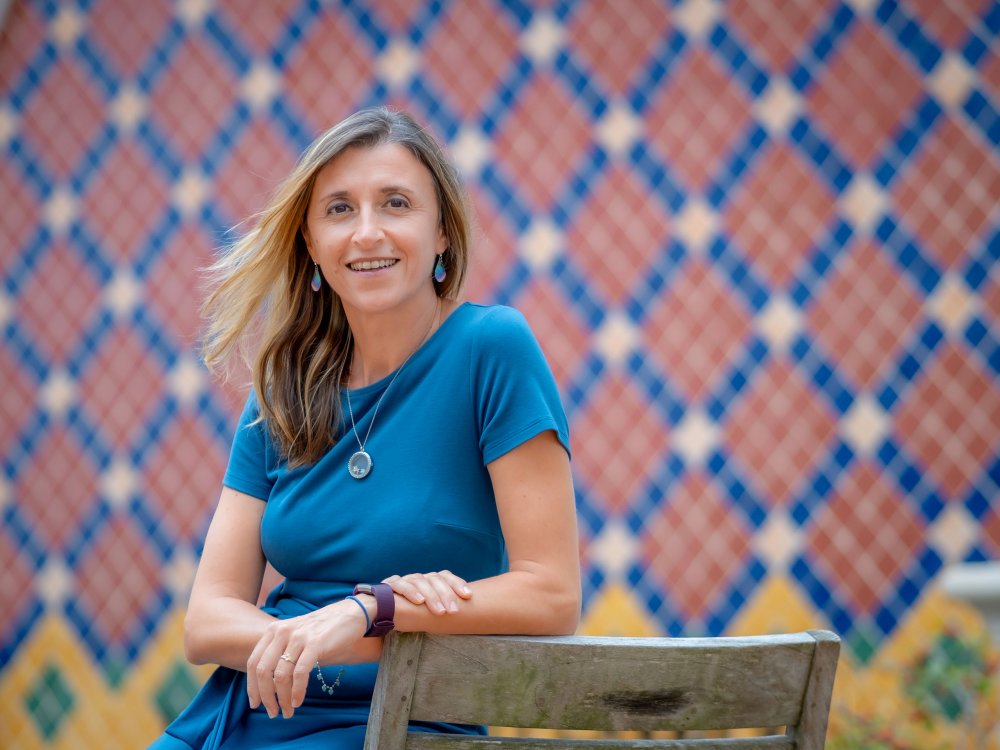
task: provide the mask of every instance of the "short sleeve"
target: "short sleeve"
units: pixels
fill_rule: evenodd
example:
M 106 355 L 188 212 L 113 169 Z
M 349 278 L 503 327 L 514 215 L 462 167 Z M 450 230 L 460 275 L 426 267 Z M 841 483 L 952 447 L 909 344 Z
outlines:
M 233 440 L 229 461 L 223 480 L 223 485 L 243 493 L 265 500 L 269 497 L 273 484 L 273 480 L 268 471 L 269 438 L 264 422 L 258 422 L 259 408 L 255 395 L 251 392 L 247 400 L 237 426 Z
M 484 464 L 488 464 L 533 437 L 547 430 L 553 430 L 566 451 L 570 453 L 569 433 L 566 417 L 555 380 L 542 351 L 524 316 L 513 308 L 496 306 L 481 321 L 476 332 L 472 368 L 472 395 L 477 408 L 480 443 Z

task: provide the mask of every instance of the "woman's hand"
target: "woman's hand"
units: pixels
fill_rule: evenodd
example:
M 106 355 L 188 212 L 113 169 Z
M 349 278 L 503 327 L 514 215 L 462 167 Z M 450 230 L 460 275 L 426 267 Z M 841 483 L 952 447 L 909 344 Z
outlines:
M 394 592 L 402 596 L 415 605 L 425 605 L 429 611 L 437 615 L 444 615 L 450 612 L 457 612 L 460 599 L 467 600 L 471 598 L 472 592 L 465 580 L 447 570 L 437 572 L 408 574 L 403 576 L 395 575 L 384 579 L 383 583 L 389 584 Z
M 250 707 L 254 709 L 262 703 L 272 719 L 279 713 L 289 719 L 304 700 L 310 676 L 317 662 L 324 664 L 351 661 L 351 647 L 362 639 L 367 627 L 364 615 L 355 602 L 346 599 L 298 617 L 276 621 L 268 626 L 264 634 L 257 643 L 247 662 L 247 690 Z

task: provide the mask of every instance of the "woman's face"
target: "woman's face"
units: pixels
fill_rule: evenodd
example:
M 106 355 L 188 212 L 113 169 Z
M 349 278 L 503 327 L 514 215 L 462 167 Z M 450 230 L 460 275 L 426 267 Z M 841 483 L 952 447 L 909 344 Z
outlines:
M 447 239 L 440 222 L 440 211 L 432 176 L 425 166 L 403 145 L 389 143 L 373 147 L 351 147 L 334 158 L 318 172 L 309 204 L 303 234 L 311 257 L 320 267 L 326 281 L 340 297 L 348 314 L 416 311 L 429 300 L 437 300 L 431 276 L 436 256 L 447 248 Z

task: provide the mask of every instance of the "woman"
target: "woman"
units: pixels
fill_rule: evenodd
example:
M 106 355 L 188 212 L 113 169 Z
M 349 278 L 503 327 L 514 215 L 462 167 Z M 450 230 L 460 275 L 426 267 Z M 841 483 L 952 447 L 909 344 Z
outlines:
M 451 633 L 565 634 L 575 630 L 580 610 L 579 568 L 567 425 L 551 373 L 523 317 L 512 309 L 458 302 L 468 263 L 470 222 L 460 181 L 432 138 L 407 115 L 381 108 L 355 114 L 326 132 L 308 149 L 251 231 L 215 266 L 220 283 L 208 300 L 207 363 L 216 367 L 252 340 L 253 390 L 239 422 L 218 506 L 208 533 L 185 620 L 185 648 L 190 661 L 221 665 L 198 696 L 153 748 L 361 748 L 382 640 L 389 629 Z M 255 604 L 267 559 L 285 578 L 260 609 Z M 482 728 L 445 727 L 458 733 Z

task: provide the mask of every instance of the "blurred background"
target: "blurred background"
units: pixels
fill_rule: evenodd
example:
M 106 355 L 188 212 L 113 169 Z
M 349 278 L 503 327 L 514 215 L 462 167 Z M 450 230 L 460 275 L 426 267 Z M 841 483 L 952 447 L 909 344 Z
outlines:
M 362 106 L 389 102 L 427 123 L 459 164 L 476 206 L 477 240 L 469 299 L 513 305 L 525 312 L 552 363 L 571 422 L 586 598 L 582 632 L 637 635 L 725 635 L 825 627 L 844 637 L 830 733 L 837 747 L 984 747 L 995 655 L 978 612 L 942 591 L 940 577 L 951 563 L 1000 559 L 1000 5 L 989 0 L 608 0 L 152 1 L 0 2 L 0 739 L 4 748 L 141 748 L 183 707 L 207 673 L 186 664 L 180 647 L 183 610 L 246 390 L 213 382 L 198 360 L 200 268 L 235 235 L 317 133 Z

